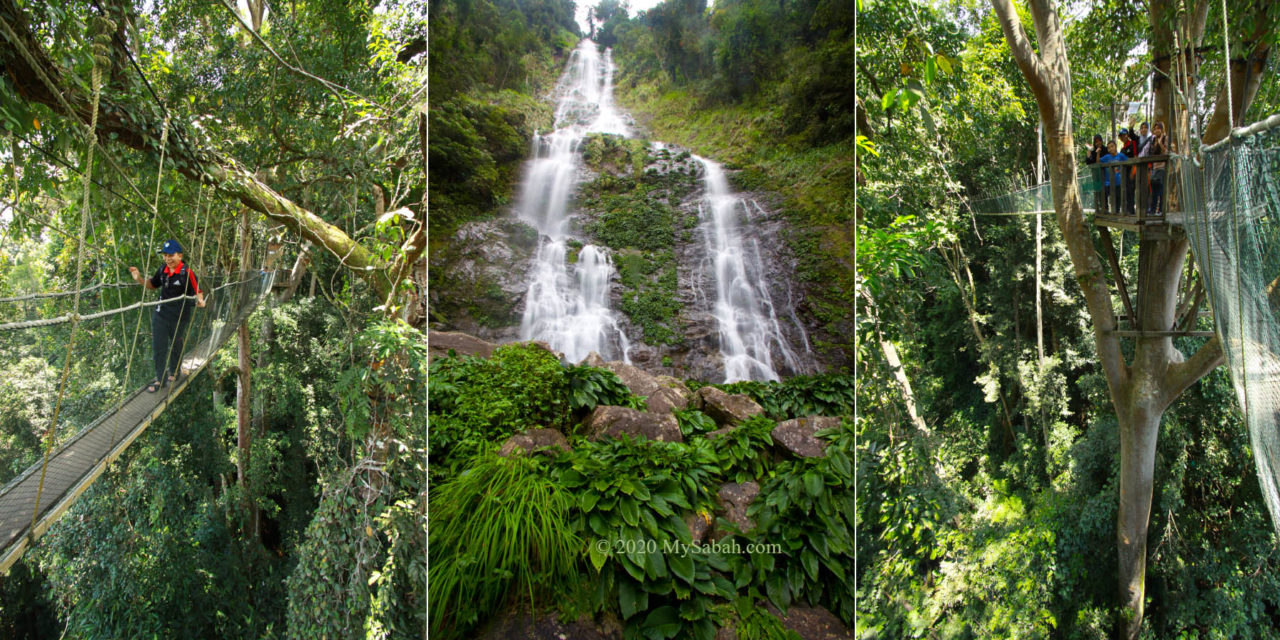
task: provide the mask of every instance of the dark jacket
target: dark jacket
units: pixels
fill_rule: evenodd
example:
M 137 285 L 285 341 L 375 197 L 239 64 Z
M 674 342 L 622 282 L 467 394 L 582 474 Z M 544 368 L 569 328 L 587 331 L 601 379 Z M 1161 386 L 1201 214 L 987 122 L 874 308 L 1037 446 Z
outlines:
M 162 265 L 150 279 L 151 285 L 160 290 L 161 301 L 181 298 L 185 296 L 193 296 L 201 292 L 198 285 L 196 276 L 185 263 L 180 263 L 176 271 L 170 271 L 169 267 Z M 182 299 L 160 304 L 156 308 L 156 313 L 168 319 L 189 318 L 192 312 L 190 307 L 194 307 L 194 302 L 186 299 Z

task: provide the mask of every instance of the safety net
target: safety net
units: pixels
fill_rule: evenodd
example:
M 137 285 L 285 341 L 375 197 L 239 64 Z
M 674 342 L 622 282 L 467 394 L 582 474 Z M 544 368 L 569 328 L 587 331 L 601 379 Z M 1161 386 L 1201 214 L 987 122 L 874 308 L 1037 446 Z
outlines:
M 1184 225 L 1211 301 L 1216 327 L 1237 396 L 1247 423 L 1261 487 L 1276 530 L 1280 533 L 1280 114 L 1235 131 L 1224 141 L 1202 149 L 1199 160 L 1181 159 L 1174 163 L 1179 176 L 1180 207 L 1185 213 Z

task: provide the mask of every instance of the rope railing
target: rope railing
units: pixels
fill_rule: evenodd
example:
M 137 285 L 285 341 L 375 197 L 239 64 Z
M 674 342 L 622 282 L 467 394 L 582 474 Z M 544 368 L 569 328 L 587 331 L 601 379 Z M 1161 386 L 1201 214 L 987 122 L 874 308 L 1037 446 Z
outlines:
M 142 308 L 174 303 L 187 300 L 197 300 L 197 296 L 180 296 L 167 299 L 135 303 L 122 307 L 95 313 L 83 315 L 72 313 L 52 318 L 41 319 L 0 324 L 0 332 L 18 330 L 91 320 L 115 315 Z M 249 281 L 247 279 L 225 284 L 210 290 L 210 294 L 219 290 Z
M 53 299 L 88 293 L 103 289 L 122 288 L 127 288 L 137 286 L 135 282 L 121 282 L 117 283 L 102 283 L 90 286 L 82 289 L 71 291 L 41 292 L 9 297 L 0 297 L 0 303 L 19 302 L 40 299 Z

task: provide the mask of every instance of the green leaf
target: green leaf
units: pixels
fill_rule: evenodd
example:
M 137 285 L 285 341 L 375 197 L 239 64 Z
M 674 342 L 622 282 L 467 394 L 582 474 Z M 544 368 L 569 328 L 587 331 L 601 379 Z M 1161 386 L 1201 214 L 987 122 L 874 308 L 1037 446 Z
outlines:
M 580 507 L 582 511 L 587 512 L 591 511 L 599 500 L 599 494 L 592 492 L 584 492 L 580 501 Z
M 673 637 L 679 632 L 682 625 L 677 608 L 670 606 L 664 606 L 653 610 L 646 618 L 642 626 L 645 636 L 655 640 L 662 640 Z
M 600 545 L 594 541 L 593 543 L 589 545 L 589 555 L 591 563 L 598 573 L 599 573 L 608 559 L 608 555 L 607 551 L 600 549 Z
M 673 553 L 667 558 L 667 562 L 672 574 L 688 583 L 694 583 L 694 563 L 692 555 L 685 553 Z
M 896 99 L 900 90 L 894 89 L 886 93 L 882 98 L 882 110 L 888 111 L 890 107 Z
M 662 553 L 658 551 L 659 552 L 645 553 L 645 563 L 646 575 L 651 579 L 655 580 L 669 577 L 667 568 L 667 564 Z
M 620 609 L 624 619 L 629 619 L 639 611 L 642 611 L 648 608 L 648 593 L 641 587 L 634 582 L 624 579 L 619 584 L 619 601 Z
M 618 509 L 624 520 L 628 525 L 635 526 L 639 524 L 638 508 L 635 500 L 624 498 L 618 502 Z
M 926 63 L 925 68 L 925 75 L 924 79 L 927 84 L 933 84 L 937 70 L 935 60 L 934 58 L 930 58 Z
M 824 486 L 823 479 L 820 474 L 814 471 L 810 471 L 803 476 L 803 480 L 805 488 L 810 497 L 816 498 L 821 494 Z
M 952 67 L 948 58 L 942 54 L 938 54 L 936 57 L 938 68 L 945 74 L 952 74 Z

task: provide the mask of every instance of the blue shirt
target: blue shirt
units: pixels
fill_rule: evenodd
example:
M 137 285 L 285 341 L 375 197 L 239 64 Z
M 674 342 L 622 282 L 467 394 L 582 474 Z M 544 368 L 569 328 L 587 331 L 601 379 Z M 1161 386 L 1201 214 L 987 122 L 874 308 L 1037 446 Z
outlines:
M 1103 186 L 1111 186 L 1110 180 L 1113 171 L 1117 186 L 1120 182 L 1120 167 L 1117 167 L 1112 170 L 1103 170 Z M 1108 154 L 1101 157 L 1100 162 L 1104 164 L 1125 161 L 1129 159 L 1124 153 L 1119 153 L 1113 154 Z

